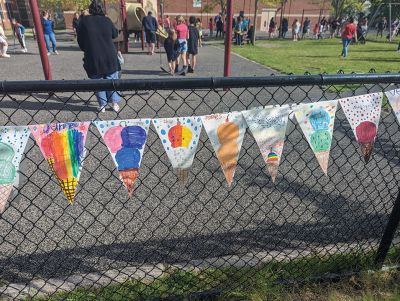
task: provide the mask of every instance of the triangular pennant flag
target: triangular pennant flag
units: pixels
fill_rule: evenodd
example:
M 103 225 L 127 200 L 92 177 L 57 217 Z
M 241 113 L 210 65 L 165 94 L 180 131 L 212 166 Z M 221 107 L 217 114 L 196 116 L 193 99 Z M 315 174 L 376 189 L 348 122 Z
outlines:
M 77 184 L 79 180 L 83 161 L 86 152 L 85 145 L 90 122 L 72 122 L 70 123 L 63 123 L 49 124 L 33 125 L 29 126 L 34 137 L 41 150 L 44 157 L 47 161 L 68 201 L 72 204 L 75 199 L 75 192 Z
M 399 123 L 400 123 L 400 89 L 396 89 L 394 90 L 393 90 L 385 92 L 385 93 L 394 112 L 396 116 Z
M 377 134 L 381 111 L 383 92 L 369 94 L 340 99 L 339 101 L 354 133 L 357 141 L 360 144 L 361 152 L 367 164 L 373 151 L 373 147 Z
M 16 188 L 19 183 L 18 170 L 30 133 L 29 128 L 25 126 L 10 126 L 8 127 L 0 127 L 0 214 L 4 211 L 8 199 L 13 189 L 13 184 Z
M 201 117 L 180 117 L 178 118 L 154 119 L 153 123 L 160 138 L 167 155 L 181 183 L 185 183 L 188 178 L 189 171 L 193 163 L 197 148 L 201 132 L 202 126 Z
M 94 121 L 104 141 L 110 152 L 119 172 L 120 178 L 124 184 L 128 191 L 129 197 L 131 197 L 133 193 L 136 180 L 139 175 L 139 171 L 148 134 L 151 119 L 139 119 L 137 120 L 102 121 Z
M 215 114 L 202 117 L 203 124 L 212 145 L 215 151 L 229 186 L 232 184 L 239 156 L 247 126 L 242 114 L 239 112 L 231 112 L 233 113 Z
M 332 101 L 324 101 L 316 103 L 302 104 L 296 108 L 295 116 L 320 165 L 326 176 L 329 162 L 329 157 L 333 134 L 334 121 L 338 103 L 336 99 Z
M 278 173 L 278 168 L 281 160 L 289 114 L 291 111 L 289 106 L 275 107 L 270 106 L 265 108 L 261 107 L 255 108 L 254 109 L 242 112 L 249 128 L 260 149 L 262 155 L 267 165 L 267 169 L 274 183 Z

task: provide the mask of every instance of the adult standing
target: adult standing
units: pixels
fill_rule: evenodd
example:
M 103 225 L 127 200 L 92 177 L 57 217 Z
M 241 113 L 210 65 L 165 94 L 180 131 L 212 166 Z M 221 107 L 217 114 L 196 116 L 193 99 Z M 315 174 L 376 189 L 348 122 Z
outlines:
M 142 23 L 143 28 L 145 32 L 147 45 L 148 45 L 148 53 L 149 55 L 153 55 L 155 50 L 156 36 L 156 31 L 158 27 L 158 23 L 155 17 L 152 16 L 152 12 L 150 11 L 149 11 L 147 16 L 143 18 Z
M 81 17 L 79 25 L 77 38 L 80 49 L 84 52 L 84 68 L 87 74 L 90 79 L 118 79 L 118 75 L 120 68 L 117 57 L 117 52 L 112 39 L 118 38 L 118 31 L 115 27 L 110 19 L 106 17 L 103 4 L 103 0 L 92 0 L 89 9 L 90 15 Z M 99 105 L 98 110 L 105 113 L 105 108 L 110 101 L 113 108 L 117 113 L 119 110 L 119 105 L 120 97 L 118 92 L 114 91 L 97 91 L 96 95 Z
M 295 19 L 292 24 L 292 31 L 293 41 L 298 41 L 299 37 L 300 29 L 301 25 L 299 21 L 297 20 L 299 19 Z
M 341 55 L 344 58 L 346 58 L 348 53 L 348 47 L 350 44 L 354 36 L 356 43 L 357 41 L 357 28 L 355 24 L 355 21 L 353 17 L 350 17 L 349 22 L 345 23 L 342 29 L 342 41 L 343 47 Z
M 268 30 L 269 34 L 269 38 L 274 38 L 275 33 L 276 29 L 276 23 L 273 17 L 272 17 L 269 24 L 269 28 Z
M 10 55 L 7 54 L 8 46 L 7 39 L 4 31 L 2 25 L 0 25 L 0 58 L 10 58 Z
M 42 14 L 42 26 L 43 26 L 45 42 L 47 50 L 47 55 L 55 54 L 58 55 L 56 39 L 54 31 L 54 21 L 50 19 L 50 15 L 48 11 L 43 11 Z M 50 42 L 52 47 L 51 49 L 50 44 Z M 52 48 L 52 53 L 51 51 Z
M 224 24 L 222 20 L 222 18 L 218 18 L 217 22 L 216 23 L 216 37 L 217 39 L 220 35 L 220 37 L 223 38 L 224 34 L 223 35 L 224 29 Z
M 74 30 L 75 39 L 77 36 L 77 29 L 79 25 L 79 21 L 80 15 L 78 12 L 75 12 L 74 17 L 72 22 L 73 32 Z
M 302 36 L 302 40 L 305 36 L 309 37 L 311 26 L 311 22 L 309 18 L 307 16 L 305 20 L 303 23 Z
M 286 39 L 284 38 L 286 38 L 286 35 L 288 31 L 289 24 L 287 19 L 285 17 L 282 21 L 282 38 Z

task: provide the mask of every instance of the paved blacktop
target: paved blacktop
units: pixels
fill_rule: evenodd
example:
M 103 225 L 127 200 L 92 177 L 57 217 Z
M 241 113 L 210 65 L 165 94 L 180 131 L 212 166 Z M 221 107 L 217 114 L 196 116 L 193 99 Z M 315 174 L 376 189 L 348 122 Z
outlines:
M 245 253 L 247 257 L 270 256 L 284 260 L 288 250 L 296 250 L 297 254 L 309 254 L 321 250 L 332 253 L 333 245 L 341 244 L 346 251 L 358 251 L 360 244 L 374 246 L 381 236 L 398 189 L 400 171 L 398 153 L 400 134 L 394 115 L 384 112 L 373 158 L 367 165 L 362 161 L 354 137 L 344 116 L 339 111 L 336 121 L 328 177 L 324 176 L 311 150 L 294 120 L 289 121 L 283 158 L 276 183 L 272 183 L 253 138 L 250 134 L 246 134 L 233 186 L 227 186 L 209 141 L 203 130 L 189 181 L 185 187 L 179 185 L 155 131 L 150 132 L 134 196 L 130 200 L 117 175 L 114 164 L 95 127 L 91 127 L 86 146 L 89 152 L 84 162 L 75 205 L 68 205 L 35 143 L 30 139 L 21 168 L 21 185 L 0 218 L 0 294 L 9 287 L 9 283 L 28 284 L 32 279 L 41 280 L 79 275 L 136 267 L 146 275 L 148 265 L 185 263 L 212 258 L 233 259 Z M 45 93 L 0 95 L 0 125 L 93 120 L 99 118 L 104 120 L 201 115 L 238 110 L 263 105 L 323 100 L 382 90 L 382 86 L 356 87 L 339 93 L 325 87 L 277 87 L 246 89 L 186 91 L 125 91 L 121 110 L 118 115 L 110 110 L 100 116 L 96 111 L 96 101 L 92 94 L 79 92 L 50 95 Z M 0 60 L 1 80 L 30 80 L 43 78 L 39 57 L 33 42 L 28 41 L 30 54 L 14 54 L 10 60 Z M 59 42 L 60 56 L 50 56 L 54 79 L 86 79 L 81 64 L 82 55 L 74 41 Z M 159 56 L 150 56 L 136 51 L 125 56 L 126 63 L 123 68 L 123 78 L 170 77 L 160 72 Z M 196 74 L 187 76 L 221 76 L 223 72 L 223 50 L 208 44 L 200 50 L 199 67 Z M 234 55 L 232 59 L 232 75 L 243 76 L 269 75 L 273 71 Z

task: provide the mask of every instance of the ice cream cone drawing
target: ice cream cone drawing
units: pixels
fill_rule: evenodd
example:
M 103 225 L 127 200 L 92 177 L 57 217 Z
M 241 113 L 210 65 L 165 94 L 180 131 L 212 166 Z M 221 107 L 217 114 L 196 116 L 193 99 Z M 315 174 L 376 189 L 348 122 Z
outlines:
M 30 134 L 28 127 L 0 127 L 0 213 L 4 212 L 8 200 L 13 190 L 13 186 L 18 186 L 18 168 Z
M 48 163 L 69 203 L 74 203 L 77 184 L 80 176 L 83 160 L 85 156 L 85 145 L 87 134 L 90 122 L 77 122 L 75 123 L 68 123 L 48 124 L 36 125 L 30 126 L 31 131 L 44 156 Z
M 128 192 L 129 197 L 132 197 L 135 187 L 135 183 L 139 176 L 139 171 L 142 160 L 150 123 L 150 119 L 139 119 L 135 120 L 105 121 L 96 121 L 94 122 L 102 136 L 105 143 L 110 152 L 118 170 L 120 179 L 126 188 Z
M 215 151 L 228 184 L 228 187 L 232 185 L 238 161 L 240 151 L 246 129 L 246 123 L 241 113 L 237 112 L 226 114 L 216 114 L 202 117 L 203 124 L 210 139 L 212 145 Z
M 268 174 L 270 175 L 273 182 L 277 181 L 276 180 L 283 150 L 285 137 L 289 114 L 291 111 L 288 106 L 272 106 L 264 108 L 262 107 L 252 109 L 252 110 L 242 112 L 253 136 L 256 141 L 266 164 Z
M 360 145 L 361 153 L 366 163 L 368 163 L 371 157 L 375 141 L 377 136 L 378 128 L 381 112 L 383 93 L 371 93 L 373 94 L 364 95 L 341 99 L 339 101 L 349 122 L 357 141 Z M 389 102 L 391 99 L 389 96 Z M 392 106 L 393 102 L 391 102 Z
M 202 126 L 200 117 L 180 117 L 178 118 L 173 118 L 157 119 L 153 120 L 153 123 L 176 175 L 177 175 L 179 181 L 183 186 L 187 183 L 190 171 L 196 152 L 201 132 Z
M 385 93 L 394 112 L 399 123 L 400 123 L 400 89 L 396 89 L 389 91 L 385 92 Z
M 295 114 L 296 118 L 299 123 L 302 130 L 314 153 L 321 168 L 326 176 L 328 172 L 329 158 L 333 134 L 333 130 L 336 112 L 337 110 L 337 100 L 332 101 L 326 101 L 301 105 L 297 108 Z

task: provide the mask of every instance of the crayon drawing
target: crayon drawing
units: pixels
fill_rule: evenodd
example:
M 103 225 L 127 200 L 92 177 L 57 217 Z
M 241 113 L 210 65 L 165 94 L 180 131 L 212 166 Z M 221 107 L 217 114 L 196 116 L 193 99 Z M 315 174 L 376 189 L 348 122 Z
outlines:
M 215 114 L 202 117 L 203 124 L 212 145 L 215 151 L 229 186 L 232 184 L 235 172 L 247 125 L 241 112 L 233 112 L 232 113 L 220 114 Z
M 249 128 L 260 150 L 264 160 L 266 163 L 268 172 L 271 177 L 273 182 L 275 182 L 277 176 L 283 150 L 286 131 L 288 121 L 288 117 L 291 111 L 289 106 L 275 106 L 277 107 L 270 106 L 265 108 L 261 107 L 255 108 L 254 109 L 242 112 Z
M 367 164 L 373 151 L 373 146 L 376 138 L 381 112 L 383 93 L 374 93 L 372 94 L 362 95 L 353 97 L 340 99 L 339 101 L 354 133 L 357 141 L 360 144 L 361 152 Z
M 338 101 L 334 100 L 335 101 L 325 101 L 316 103 L 302 104 L 296 108 L 295 115 L 298 122 L 319 163 L 326 176 L 329 163 L 329 158 L 333 134 L 333 131 Z
M 30 133 L 29 128 L 25 126 L 17 127 L 9 126 L 11 127 L 0 127 L 0 214 L 4 211 L 7 202 L 13 189 L 13 186 L 18 187 L 19 181 L 18 173 L 19 167 Z
M 385 92 L 385 93 L 394 112 L 399 123 L 400 123 L 400 89 L 397 89 L 393 90 Z
M 150 119 L 140 119 L 136 120 L 103 121 L 94 121 L 105 143 L 109 150 L 118 170 L 121 181 L 123 182 L 128 191 L 129 196 L 131 197 L 133 193 L 136 180 L 139 175 L 139 171 L 147 138 L 150 123 Z
M 85 144 L 90 122 L 75 122 L 71 123 L 63 123 L 51 124 L 33 125 L 29 126 L 34 137 L 57 180 L 66 197 L 70 204 L 74 203 L 75 197 L 75 191 L 80 175 L 82 166 L 82 162 L 85 156 Z
M 178 118 L 154 119 L 153 123 L 160 138 L 167 155 L 181 183 L 185 183 L 188 178 L 189 171 L 193 163 L 197 148 L 202 128 L 201 117 L 180 117 Z

